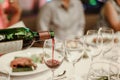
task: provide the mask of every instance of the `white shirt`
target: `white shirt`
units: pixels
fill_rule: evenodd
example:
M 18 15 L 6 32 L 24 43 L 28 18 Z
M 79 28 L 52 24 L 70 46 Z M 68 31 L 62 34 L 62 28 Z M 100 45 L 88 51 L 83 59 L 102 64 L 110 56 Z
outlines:
M 83 35 L 85 26 L 85 20 L 83 7 L 80 1 L 81 0 L 70 0 L 70 5 L 68 9 L 65 9 L 63 6 L 62 0 L 54 0 L 50 2 L 45 5 L 41 10 L 38 19 L 39 17 L 38 22 L 38 30 L 40 31 L 51 30 L 55 32 L 55 36 L 60 39 L 66 39 L 70 37 L 72 35 L 78 35 L 79 32 L 79 35 Z

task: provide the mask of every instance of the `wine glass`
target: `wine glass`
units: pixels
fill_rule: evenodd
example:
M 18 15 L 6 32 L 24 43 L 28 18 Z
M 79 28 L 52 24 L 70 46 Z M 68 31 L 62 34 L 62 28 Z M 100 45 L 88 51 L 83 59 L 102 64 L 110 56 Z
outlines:
M 84 38 L 83 37 L 79 37 L 78 39 L 78 37 L 76 38 L 72 37 L 72 38 L 65 40 L 65 47 L 66 51 L 65 54 L 65 58 L 68 62 L 72 63 L 73 70 L 72 68 L 73 72 L 72 70 L 72 75 L 70 75 L 68 79 L 70 80 L 75 80 L 76 79 L 75 74 L 75 65 L 82 57 L 84 53 L 84 49 L 83 44 L 80 40 Z M 69 79 L 69 78 L 70 78 L 71 79 Z
M 102 53 L 104 57 L 104 53 L 105 54 L 111 50 L 114 44 L 114 33 L 113 29 L 109 28 L 102 28 L 100 31 L 101 36 L 102 34 L 103 44 Z
M 85 49 L 87 53 L 87 54 L 91 59 L 93 62 L 93 59 L 101 54 L 102 48 L 102 43 L 103 43 L 101 34 L 99 34 L 99 31 L 95 30 L 88 30 L 86 35 L 85 36 Z
M 119 78 L 119 69 L 116 64 L 106 61 L 96 61 L 98 62 L 93 62 L 88 73 L 87 78 L 86 80 L 118 80 Z
M 65 44 L 61 41 L 56 39 L 47 39 L 49 40 L 45 40 L 43 48 L 44 54 L 44 61 L 48 68 L 50 68 L 52 72 L 52 78 L 47 79 L 49 80 L 53 80 L 57 78 L 54 76 L 54 74 L 55 69 L 57 69 L 62 63 L 64 59 L 65 50 L 64 45 Z

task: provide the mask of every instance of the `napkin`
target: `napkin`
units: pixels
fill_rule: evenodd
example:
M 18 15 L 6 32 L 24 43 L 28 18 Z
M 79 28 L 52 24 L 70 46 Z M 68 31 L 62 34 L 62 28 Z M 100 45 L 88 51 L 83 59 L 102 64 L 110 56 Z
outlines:
M 10 67 L 4 66 L 6 65 L 1 65 L 0 68 L 0 73 L 10 74 L 11 70 Z
M 23 21 L 20 21 L 15 24 L 12 24 L 14 25 L 7 27 L 9 28 L 13 28 L 22 27 L 26 27 Z

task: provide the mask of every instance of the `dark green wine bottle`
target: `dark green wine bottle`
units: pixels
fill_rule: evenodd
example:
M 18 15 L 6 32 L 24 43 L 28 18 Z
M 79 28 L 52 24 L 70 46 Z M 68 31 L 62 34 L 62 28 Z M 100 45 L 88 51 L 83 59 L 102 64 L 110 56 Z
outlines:
M 34 42 L 47 39 L 54 38 L 54 32 L 52 31 L 35 32 L 32 31 L 28 28 L 21 27 L 19 28 L 14 28 L 4 29 L 0 30 L 0 53 L 6 53 L 15 51 L 19 50 L 24 49 L 31 46 Z

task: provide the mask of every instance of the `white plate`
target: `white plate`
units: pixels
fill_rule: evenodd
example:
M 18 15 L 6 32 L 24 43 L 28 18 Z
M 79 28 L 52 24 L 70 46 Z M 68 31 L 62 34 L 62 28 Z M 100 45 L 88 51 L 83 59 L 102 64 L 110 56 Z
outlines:
M 32 71 L 24 72 L 12 72 L 12 70 L 10 66 L 10 62 L 17 56 L 18 57 L 23 57 L 21 56 L 26 57 L 28 57 L 32 54 L 38 54 L 43 52 L 41 48 L 37 48 L 33 47 L 34 48 L 31 48 L 24 50 L 19 51 L 6 54 L 0 57 L 0 65 L 3 65 L 1 66 L 0 67 L 0 71 L 3 70 L 1 71 L 5 70 L 9 70 L 10 71 L 10 75 L 13 76 L 20 76 L 33 74 L 41 72 L 48 70 L 47 66 L 44 64 L 39 64 L 41 63 L 37 64 L 37 69 Z

